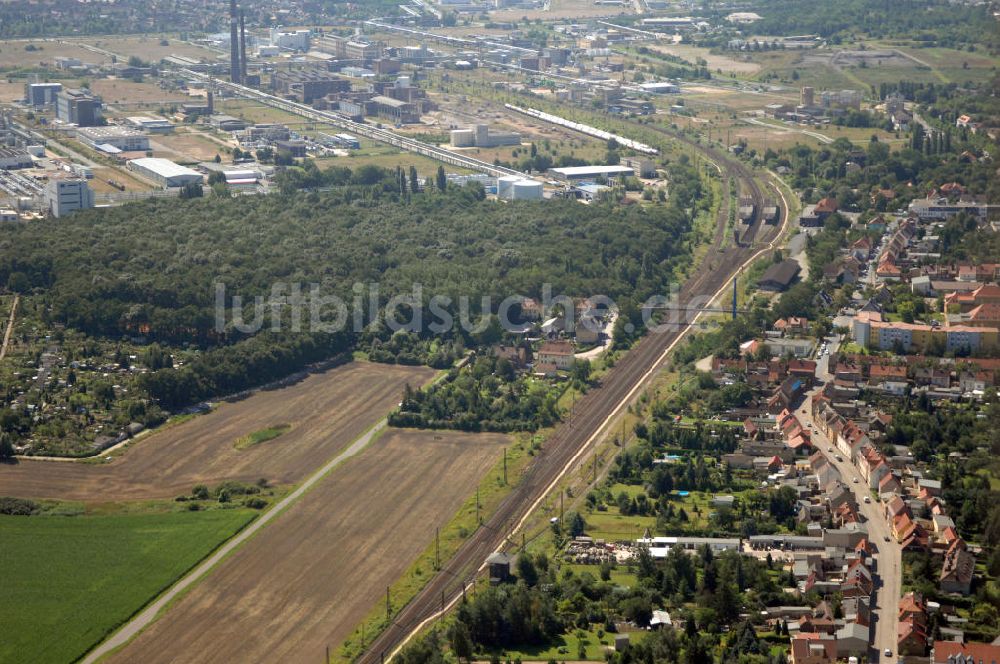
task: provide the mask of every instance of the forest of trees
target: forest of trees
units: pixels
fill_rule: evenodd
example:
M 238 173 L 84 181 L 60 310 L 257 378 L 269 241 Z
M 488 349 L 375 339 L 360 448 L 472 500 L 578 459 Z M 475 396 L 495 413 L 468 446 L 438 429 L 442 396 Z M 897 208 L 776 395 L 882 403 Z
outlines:
M 456 188 L 412 194 L 410 174 L 379 169 L 339 170 L 319 176 L 309 168 L 292 171 L 297 187 L 315 184 L 326 189 L 258 197 L 156 200 L 10 228 L 0 240 L 0 282 L 38 301 L 47 325 L 61 324 L 94 337 L 115 340 L 127 335 L 174 348 L 201 349 L 199 356 L 180 370 L 165 366 L 144 378 L 143 386 L 166 407 L 179 407 L 217 393 L 240 390 L 290 374 L 306 365 L 359 347 L 377 361 L 448 366 L 468 347 L 490 342 L 489 335 L 460 327 L 460 298 L 467 298 L 473 324 L 495 313 L 502 299 L 513 294 L 539 298 L 546 283 L 553 293 L 577 298 L 604 293 L 629 309 L 668 283 L 687 248 L 690 217 L 678 200 L 667 205 L 617 207 L 581 205 L 570 200 L 506 204 L 482 200 L 481 188 Z M 315 284 L 320 297 L 336 296 L 362 318 L 360 329 L 352 319 L 344 332 L 310 329 L 311 286 Z M 413 294 L 418 283 L 422 299 L 400 306 L 395 320 L 407 322 L 418 309 L 424 326 L 404 333 L 389 328 L 383 315 L 368 319 L 370 303 L 380 311 L 393 296 Z M 217 325 L 217 285 L 223 284 L 227 306 L 235 295 L 244 297 L 243 321 L 264 321 L 255 335 L 239 331 L 228 308 L 223 329 Z M 433 294 L 452 300 L 445 308 L 456 324 L 442 333 L 431 332 L 429 324 L 440 320 L 428 306 Z M 268 298 L 277 283 L 284 302 L 254 314 L 253 297 Z M 301 330 L 291 325 L 295 309 L 289 300 L 292 284 L 302 285 Z

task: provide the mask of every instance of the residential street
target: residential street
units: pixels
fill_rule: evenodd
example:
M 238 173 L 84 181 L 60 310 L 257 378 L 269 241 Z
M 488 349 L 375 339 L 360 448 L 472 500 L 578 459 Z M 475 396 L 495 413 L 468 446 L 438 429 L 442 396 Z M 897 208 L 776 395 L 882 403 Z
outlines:
M 896 655 L 898 620 L 898 604 L 901 593 L 901 579 L 902 571 L 900 546 L 892 536 L 890 527 L 881 511 L 881 505 L 861 476 L 859 470 L 836 447 L 835 441 L 831 441 L 813 424 L 811 398 L 821 390 L 821 385 L 811 391 L 797 414 L 801 422 L 812 431 L 812 439 L 817 448 L 839 472 L 843 480 L 855 493 L 861 514 L 865 517 L 871 544 L 876 548 L 876 572 L 878 577 L 872 609 L 875 629 L 870 662 L 895 661 Z M 830 354 L 820 357 L 817 369 L 817 379 L 823 383 L 834 378 L 829 366 Z M 836 351 L 836 341 L 830 342 L 831 354 Z M 892 658 L 883 657 L 886 649 L 893 653 Z

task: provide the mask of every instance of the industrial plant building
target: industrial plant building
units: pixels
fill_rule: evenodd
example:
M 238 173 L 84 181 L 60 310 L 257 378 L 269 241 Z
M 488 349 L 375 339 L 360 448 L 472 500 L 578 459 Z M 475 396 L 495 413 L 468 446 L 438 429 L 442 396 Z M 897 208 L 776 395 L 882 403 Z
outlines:
M 76 135 L 79 140 L 90 147 L 107 152 L 112 152 L 105 149 L 105 145 L 112 147 L 119 151 L 130 152 L 146 151 L 150 149 L 149 138 L 141 132 L 121 126 L 108 126 L 104 127 L 81 127 L 76 130 Z
M 204 181 L 202 174 L 189 168 L 177 164 L 169 160 L 160 158 L 141 158 L 128 161 L 127 165 L 129 169 L 147 178 L 157 182 L 165 188 L 180 187 L 190 184 L 200 184 Z
M 487 125 L 480 124 L 468 129 L 451 130 L 450 135 L 450 143 L 452 147 L 493 147 L 511 145 L 521 145 L 521 135 L 514 132 L 501 132 L 491 131 Z
M 27 83 L 25 86 L 25 100 L 28 105 L 35 107 L 40 107 L 55 104 L 57 95 L 64 89 L 61 83 Z
M 91 95 L 89 91 L 78 89 L 65 89 L 56 94 L 56 115 L 57 119 L 67 124 L 71 124 L 81 127 L 90 127 L 99 125 L 101 121 L 101 113 L 102 103 L 100 99 Z
M 34 165 L 30 154 L 25 149 L 0 147 L 0 169 L 7 170 L 12 170 L 24 168 L 30 168 Z
M 317 69 L 305 69 L 292 71 L 277 71 L 273 73 L 271 80 L 272 91 L 287 98 L 293 98 L 301 103 L 312 104 L 314 100 L 320 99 L 330 94 L 346 92 L 351 91 L 351 82 L 328 71 Z
M 296 51 L 308 51 L 310 47 L 311 35 L 311 31 L 307 29 L 300 29 L 292 31 L 284 30 L 280 28 L 272 28 L 270 32 L 270 41 L 272 46 L 281 49 Z
M 635 171 L 632 167 L 616 165 L 614 166 L 596 165 L 588 166 L 553 168 L 549 169 L 549 173 L 560 179 L 568 181 L 594 181 L 600 178 L 610 180 L 621 177 L 631 176 L 635 176 Z
M 153 115 L 147 116 L 132 116 L 127 118 L 127 122 L 135 128 L 151 134 L 168 134 L 173 132 L 174 128 L 174 124 L 162 116 Z
M 59 177 L 53 177 L 48 182 L 44 190 L 44 197 L 45 205 L 53 216 L 58 218 L 77 210 L 94 208 L 94 193 L 84 178 Z

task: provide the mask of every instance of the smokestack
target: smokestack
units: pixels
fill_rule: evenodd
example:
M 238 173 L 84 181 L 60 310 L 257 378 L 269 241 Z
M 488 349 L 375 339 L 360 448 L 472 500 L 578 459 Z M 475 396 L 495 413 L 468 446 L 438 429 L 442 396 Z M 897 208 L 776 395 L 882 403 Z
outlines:
M 245 84 L 247 77 L 246 44 L 244 14 L 241 8 L 239 18 L 240 40 L 241 81 Z
M 230 26 L 231 48 L 231 81 L 237 83 L 241 83 L 241 74 L 238 39 L 237 23 L 236 0 L 230 0 Z

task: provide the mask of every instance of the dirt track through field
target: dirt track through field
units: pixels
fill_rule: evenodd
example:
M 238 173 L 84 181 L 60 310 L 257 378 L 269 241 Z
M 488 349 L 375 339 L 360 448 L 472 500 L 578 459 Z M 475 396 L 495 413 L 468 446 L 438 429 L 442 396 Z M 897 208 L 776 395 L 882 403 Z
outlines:
M 331 472 L 313 489 L 227 559 L 139 636 L 107 661 L 155 664 L 170 662 L 322 662 L 327 645 L 336 648 L 385 595 L 385 588 L 398 579 L 433 540 L 434 529 L 446 524 L 499 456 L 505 435 L 430 432 L 390 429 L 367 449 Z
M 15 323 L 16 317 L 16 311 L 19 300 L 19 295 L 15 294 L 11 307 L 9 316 L 3 337 L 2 346 L 0 346 L 0 361 L 4 358 L 7 352 L 10 340 Z
M 189 493 L 195 484 L 216 484 L 225 480 L 252 482 L 262 477 L 277 485 L 301 481 L 384 416 L 400 399 L 405 382 L 418 387 L 434 375 L 431 369 L 356 362 L 307 377 L 292 386 L 259 392 L 238 402 L 223 404 L 215 411 L 145 437 L 112 462 L 103 464 L 56 461 L 21 460 L 18 464 L 0 464 L 0 495 L 95 502 L 163 498 Z M 250 433 L 279 424 L 291 424 L 291 430 L 277 438 L 244 450 L 234 449 L 235 440 Z

